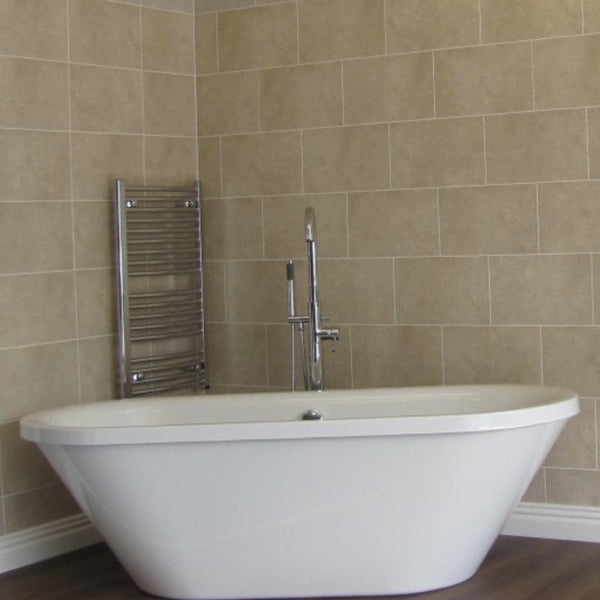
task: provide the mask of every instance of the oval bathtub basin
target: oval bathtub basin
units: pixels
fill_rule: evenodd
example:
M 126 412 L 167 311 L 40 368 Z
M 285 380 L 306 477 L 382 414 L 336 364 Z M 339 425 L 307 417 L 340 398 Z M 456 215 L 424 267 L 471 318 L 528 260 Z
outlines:
M 158 596 L 183 599 L 341 596 L 414 593 L 452 585 L 469 578 L 477 569 L 569 417 L 578 413 L 578 395 L 568 390 L 541 386 L 489 385 L 179 397 L 110 401 L 38 412 L 21 419 L 21 436 L 37 443 L 139 587 Z

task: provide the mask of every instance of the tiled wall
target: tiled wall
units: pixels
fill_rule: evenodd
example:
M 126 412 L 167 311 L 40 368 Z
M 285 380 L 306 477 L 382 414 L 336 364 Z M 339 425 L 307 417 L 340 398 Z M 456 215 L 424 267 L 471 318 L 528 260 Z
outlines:
M 210 374 L 216 390 L 241 390 L 288 386 L 288 329 L 286 325 L 285 258 L 299 259 L 300 294 L 305 297 L 303 210 L 309 204 L 316 208 L 319 237 L 322 307 L 341 328 L 342 340 L 327 347 L 326 379 L 329 387 L 491 382 L 539 382 L 574 387 L 582 396 L 582 413 L 567 429 L 526 496 L 528 500 L 600 506 L 597 418 L 600 378 L 600 0 L 308 0 L 268 2 L 257 0 L 196 0 L 197 83 L 200 172 L 205 183 Z
M 97 0 L 0 0 L 0 299 L 0 534 L 9 533 L 69 514 L 76 508 L 33 445 L 19 440 L 17 419 L 29 411 L 58 405 L 114 397 L 114 327 L 111 180 L 119 176 L 137 182 L 181 182 L 196 179 L 197 167 L 193 1 L 189 0 L 135 0 L 127 2 Z

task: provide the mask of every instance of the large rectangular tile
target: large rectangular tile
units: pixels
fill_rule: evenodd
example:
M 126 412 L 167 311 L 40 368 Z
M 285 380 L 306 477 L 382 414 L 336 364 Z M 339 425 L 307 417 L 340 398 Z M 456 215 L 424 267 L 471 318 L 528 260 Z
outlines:
M 580 325 L 592 323 L 591 256 L 581 255 L 529 255 L 527 256 L 498 256 L 490 258 L 490 279 L 492 324 L 502 324 Z
M 581 0 L 555 0 L 551 2 L 544 0 L 481 0 L 482 42 L 520 40 L 558 36 L 575 35 L 581 33 L 582 20 L 581 7 Z
M 487 258 L 483 257 L 467 257 L 463 258 L 445 257 L 443 258 L 408 258 L 395 260 L 396 311 L 397 322 L 405 324 L 489 324 L 488 274 Z
M 221 137 L 214 137 L 207 137 L 198 139 L 198 161 L 199 177 L 203 185 L 204 198 L 221 197 Z
M 324 192 L 333 191 L 389 188 L 388 125 L 365 125 L 359 126 L 304 130 L 302 139 L 303 149 L 304 188 L 308 192 Z
M 554 504 L 560 504 L 584 506 L 600 506 L 600 472 L 595 470 L 566 469 L 552 468 L 546 468 L 546 496 L 547 502 Z
M 436 116 L 451 116 L 520 111 L 532 109 L 533 99 L 530 47 L 529 43 L 491 45 L 440 51 L 435 53 Z
M 8 57 L 0 57 L 0 127 L 38 129 L 67 129 L 69 121 L 68 106 L 68 69 L 66 63 Z
M 295 2 L 288 2 L 269 6 L 262 6 L 218 13 L 218 49 L 219 71 L 227 71 L 288 65 L 297 63 L 297 23 Z
M 73 207 L 74 213 L 73 217 L 75 253 L 75 264 L 78 269 L 86 268 L 111 267 L 115 265 L 114 238 L 114 207 L 112 201 L 85 201 L 81 202 L 75 202 Z
M 355 388 L 367 388 L 397 386 L 442 385 L 443 379 L 441 331 L 439 327 L 375 326 L 355 326 L 351 327 L 352 341 L 352 362 L 353 384 Z
M 223 194 L 243 196 L 258 194 L 267 194 L 296 193 L 301 191 L 301 168 L 302 162 L 300 132 L 284 132 L 224 137 L 221 142 Z
M 384 54 L 384 17 L 383 0 L 301 0 L 298 5 L 299 17 L 300 62 L 311 62 L 361 56 Z
M 341 62 L 328 63 L 261 70 L 260 75 L 260 121 L 262 130 L 288 129 L 342 124 Z
M 541 346 L 539 328 L 535 327 L 472 327 L 444 327 L 444 363 L 446 384 L 465 384 L 518 383 L 537 384 L 541 383 Z
M 581 179 L 587 178 L 586 134 L 585 110 L 560 110 L 528 113 L 520 113 L 485 117 L 488 183 L 500 183 Z
M 109 268 L 102 268 L 98 269 L 82 270 L 76 272 L 77 310 L 78 334 L 83 337 L 112 334 L 116 332 L 116 310 L 115 277 L 114 270 Z
M 386 28 L 388 52 L 402 52 L 479 44 L 479 13 L 477 0 L 386 0 Z
M 434 102 L 432 53 L 412 53 L 400 55 L 354 60 L 344 62 L 344 115 L 346 123 L 364 123 L 384 121 L 395 121 L 433 117 Z
M 79 353 L 81 388 L 81 403 L 110 400 L 117 397 L 117 361 L 116 357 L 117 351 L 117 343 L 116 336 L 105 336 L 79 340 Z
M 159 185 L 190 186 L 197 178 L 197 172 L 198 166 L 196 154 L 197 148 L 196 140 L 192 138 L 161 136 L 145 136 L 144 140 L 145 152 L 145 161 L 146 183 L 150 185 Z
M 576 37 L 551 39 L 538 41 L 533 44 L 534 72 L 536 107 L 542 109 L 600 104 L 600 35 L 587 35 Z
M 458 255 L 467 254 L 508 254 L 537 252 L 537 224 L 536 190 L 534 185 L 505 186 L 481 186 L 443 189 L 439 190 L 441 250 L 442 254 Z
M 588 138 L 589 144 L 589 174 L 591 179 L 600 179 L 600 108 L 589 108 L 587 112 Z
M 481 117 L 467 117 L 469 118 L 430 120 L 390 124 L 392 187 L 430 187 L 473 184 L 482 184 L 485 180 L 483 123 Z
M 197 75 L 204 74 L 214 73 L 218 71 L 217 58 L 217 18 L 216 14 L 209 14 L 207 15 L 197 15 L 195 18 L 195 66 Z
M 434 255 L 439 253 L 437 194 L 434 190 L 401 191 L 352 193 L 348 195 L 349 252 L 351 256 L 389 256 Z

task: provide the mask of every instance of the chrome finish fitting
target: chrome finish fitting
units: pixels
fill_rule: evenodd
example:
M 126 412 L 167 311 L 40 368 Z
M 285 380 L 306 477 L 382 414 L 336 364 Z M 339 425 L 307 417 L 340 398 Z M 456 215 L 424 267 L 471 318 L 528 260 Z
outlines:
M 307 409 L 302 415 L 302 420 L 308 421 L 321 420 L 323 419 L 323 415 L 318 411 L 315 409 Z

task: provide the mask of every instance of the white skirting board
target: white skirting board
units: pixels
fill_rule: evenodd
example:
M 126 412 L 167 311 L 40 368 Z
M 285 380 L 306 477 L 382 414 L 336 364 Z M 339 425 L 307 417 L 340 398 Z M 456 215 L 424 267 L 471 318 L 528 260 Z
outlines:
M 63 519 L 0 537 L 0 573 L 5 572 L 79 549 L 100 542 L 101 537 L 82 513 Z M 509 518 L 502 532 L 505 535 L 546 538 L 600 543 L 600 508 L 528 503 L 520 503 Z

